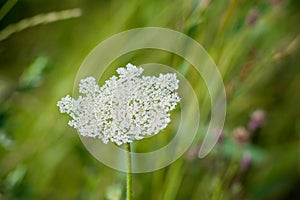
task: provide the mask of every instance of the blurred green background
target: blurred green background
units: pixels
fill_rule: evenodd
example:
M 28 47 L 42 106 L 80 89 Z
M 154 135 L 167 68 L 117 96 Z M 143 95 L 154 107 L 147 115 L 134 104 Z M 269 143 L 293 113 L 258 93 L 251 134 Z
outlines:
M 68 117 L 59 113 L 56 103 L 61 97 L 72 92 L 74 79 L 82 61 L 97 44 L 115 33 L 138 27 L 153 26 L 165 27 L 183 32 L 203 45 L 218 66 L 223 78 L 227 95 L 227 117 L 222 136 L 212 152 L 202 160 L 196 156 L 202 137 L 197 138 L 186 154 L 168 167 L 154 172 L 133 175 L 133 189 L 134 199 L 168 200 L 231 199 L 299 199 L 300 148 L 299 144 L 300 128 L 300 22 L 300 4 L 298 0 L 187 0 L 181 1 L 137 0 L 127 1 L 67 0 L 63 1 L 51 0 L 20 0 L 16 2 L 1 0 L 0 6 L 8 11 L 0 22 L 0 199 L 123 199 L 125 194 L 125 174 L 106 167 L 91 156 L 83 146 L 75 130 L 67 125 Z M 209 119 L 209 97 L 200 77 L 195 75 L 195 70 L 181 59 L 171 54 L 155 51 L 147 50 L 131 54 L 115 62 L 112 68 L 116 68 L 130 62 L 138 65 L 149 62 L 157 62 L 176 66 L 199 92 L 200 109 L 205 108 L 201 119 L 205 127 Z M 157 141 L 152 140 L 142 144 L 152 146 Z M 13 5 L 10 10 L 8 4 Z M 3 8 L 0 14 L 5 13 Z

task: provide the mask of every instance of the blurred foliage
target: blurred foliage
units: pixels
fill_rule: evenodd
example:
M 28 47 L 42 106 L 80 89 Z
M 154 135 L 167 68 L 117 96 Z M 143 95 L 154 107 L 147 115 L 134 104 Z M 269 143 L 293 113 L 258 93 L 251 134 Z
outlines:
M 134 199 L 161 199 L 165 200 L 182 199 L 299 199 L 299 178 L 300 94 L 300 53 L 300 4 L 298 0 L 233 0 L 217 1 L 175 0 L 171 1 L 147 0 L 120 1 L 72 0 L 63 1 L 51 0 L 19 0 L 0 21 L 0 36 L 6 30 L 12 30 L 9 35 L 0 41 L 0 199 L 119 199 L 124 196 L 125 174 L 106 167 L 91 156 L 82 145 L 74 129 L 67 126 L 67 117 L 60 115 L 55 103 L 67 93 L 71 93 L 75 76 L 80 64 L 86 56 L 97 44 L 113 34 L 133 28 L 148 26 L 160 26 L 180 31 L 190 36 L 204 46 L 218 66 L 223 78 L 227 94 L 227 117 L 222 137 L 211 153 L 205 159 L 198 159 L 196 155 L 202 138 L 198 137 L 193 145 L 184 156 L 166 168 L 150 173 L 133 175 Z M 209 119 L 209 98 L 203 81 L 191 66 L 175 55 L 157 51 L 147 50 L 126 55 L 112 64 L 115 68 L 130 62 L 138 65 L 149 62 L 157 62 L 174 66 L 186 76 L 198 93 L 201 110 L 201 124 L 199 134 L 201 136 Z M 260 108 L 266 115 L 265 122 L 252 131 L 248 126 L 252 112 Z M 60 11 L 77 8 L 82 12 L 80 18 L 62 17 Z M 25 18 L 27 25 L 20 29 L 18 25 Z M 56 20 L 49 20 L 49 13 L 54 13 Z M 153 140 L 142 145 L 155 145 Z M 0 4 L 1 8 L 7 1 L 1 0 Z M 31 19 L 39 19 L 38 23 Z M 158 136 L 158 140 L 166 139 Z M 42 18 L 33 18 L 38 15 Z

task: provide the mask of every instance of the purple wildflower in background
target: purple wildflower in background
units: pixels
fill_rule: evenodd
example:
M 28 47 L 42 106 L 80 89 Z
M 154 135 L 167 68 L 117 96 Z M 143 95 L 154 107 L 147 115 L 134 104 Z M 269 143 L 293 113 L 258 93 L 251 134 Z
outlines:
M 248 124 L 248 129 L 251 131 L 255 131 L 263 126 L 266 120 L 266 115 L 265 111 L 258 109 L 259 110 L 255 110 L 251 115 L 250 120 Z

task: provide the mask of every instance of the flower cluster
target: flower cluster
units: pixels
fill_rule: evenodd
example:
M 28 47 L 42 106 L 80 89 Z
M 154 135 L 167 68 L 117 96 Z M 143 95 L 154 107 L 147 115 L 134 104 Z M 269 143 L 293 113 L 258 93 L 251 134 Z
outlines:
M 135 66 L 131 64 L 127 64 L 126 68 L 117 68 L 118 76 L 112 76 L 103 86 L 99 87 L 94 77 L 88 77 L 80 81 L 79 88 L 79 92 L 83 95 L 74 100 L 68 95 L 60 100 L 56 105 L 60 108 L 60 112 L 69 114 L 73 119 L 69 121 L 69 125 L 77 129 L 80 134 L 84 136 L 92 137 L 101 139 L 104 143 L 113 142 L 119 145 L 142 139 L 146 136 L 154 135 L 165 128 L 170 121 L 170 111 L 175 108 L 180 99 L 176 91 L 179 83 L 175 74 L 161 74 L 157 77 L 153 76 L 141 76 L 143 69 Z

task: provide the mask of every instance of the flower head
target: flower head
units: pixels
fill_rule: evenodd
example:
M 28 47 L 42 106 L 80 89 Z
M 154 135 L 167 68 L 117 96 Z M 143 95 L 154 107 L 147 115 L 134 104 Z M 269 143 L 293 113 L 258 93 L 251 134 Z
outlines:
M 240 162 L 240 167 L 242 171 L 244 171 L 248 169 L 251 164 L 252 160 L 252 158 L 250 154 L 248 153 L 249 154 L 244 154 L 242 157 L 242 158 Z
M 242 145 L 248 143 L 250 139 L 250 133 L 246 128 L 242 127 L 238 127 L 234 129 L 232 133 L 233 141 L 235 141 L 237 144 Z
M 260 128 L 265 124 L 266 120 L 266 112 L 264 110 L 258 109 L 259 110 L 255 110 L 251 115 L 251 118 L 248 124 L 248 128 L 252 131 L 255 131 Z
M 60 100 L 56 105 L 60 108 L 60 112 L 69 114 L 73 119 L 69 121 L 69 125 L 77 129 L 80 134 L 84 136 L 92 137 L 101 139 L 104 143 L 113 142 L 119 145 L 142 139 L 146 136 L 154 135 L 165 128 L 170 121 L 170 111 L 175 108 L 180 99 L 175 90 L 177 90 L 179 81 L 177 79 L 176 74 L 160 74 L 159 77 L 149 76 L 141 76 L 143 69 L 135 66 L 131 64 L 127 64 L 126 68 L 117 68 L 118 77 L 114 76 L 107 80 L 103 86 L 99 87 L 94 77 L 88 77 L 80 81 L 79 88 L 80 95 L 77 100 L 72 98 L 68 95 Z

